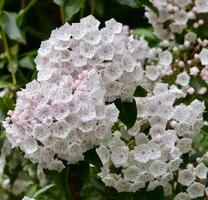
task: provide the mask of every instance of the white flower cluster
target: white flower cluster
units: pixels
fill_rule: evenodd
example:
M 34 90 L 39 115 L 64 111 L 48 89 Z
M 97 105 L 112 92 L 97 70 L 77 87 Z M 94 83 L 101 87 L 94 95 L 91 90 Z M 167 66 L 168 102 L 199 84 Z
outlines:
M 63 169 L 64 165 L 61 159 L 66 161 L 71 164 L 83 159 L 82 153 L 92 148 L 95 143 L 96 135 L 106 134 L 111 131 L 111 126 L 117 121 L 118 111 L 114 104 L 105 105 L 104 98 L 105 90 L 99 86 L 100 80 L 100 76 L 93 70 L 80 74 L 79 85 L 76 85 L 76 90 L 74 87 L 73 80 L 70 75 L 64 76 L 60 76 L 63 78 L 59 82 L 55 83 L 45 81 L 41 82 L 34 81 L 28 84 L 25 89 L 18 93 L 18 96 L 15 111 L 10 111 L 8 114 L 9 116 L 4 123 L 4 127 L 6 128 L 8 134 L 7 136 L 13 147 L 18 146 L 25 152 L 26 156 L 34 162 L 38 162 L 42 167 L 59 171 Z
M 195 167 L 191 164 L 186 168 L 188 169 L 179 170 L 178 177 L 178 183 L 180 183 L 182 185 L 187 187 L 186 193 L 183 192 L 176 195 L 177 196 L 173 199 L 176 200 L 189 199 L 193 199 L 204 196 L 205 188 L 205 184 L 204 186 L 203 181 L 207 179 L 208 169 L 202 162 Z
M 114 187 L 119 192 L 134 192 L 141 188 L 145 187 L 146 183 L 150 182 L 147 189 L 149 191 L 153 190 L 158 186 L 163 186 L 166 195 L 170 195 L 172 192 L 172 187 L 169 182 L 173 180 L 174 176 L 179 169 L 180 171 L 180 164 L 183 162 L 182 155 L 190 152 L 192 148 L 192 139 L 195 134 L 198 134 L 203 124 L 203 120 L 202 115 L 205 108 L 203 103 L 197 100 L 195 100 L 189 105 L 180 104 L 175 106 L 174 103 L 176 99 L 184 96 L 183 92 L 175 87 L 168 88 L 168 84 L 158 83 L 153 90 L 153 94 L 146 97 L 136 99 L 138 110 L 138 118 L 134 127 L 129 130 L 122 130 L 114 132 L 112 137 L 108 142 L 103 142 L 99 148 L 97 148 L 97 152 L 103 164 L 103 168 L 99 174 L 106 186 Z M 201 174 L 200 176 L 205 176 L 205 174 Z
M 149 0 L 158 11 L 158 14 L 154 12 L 149 8 L 146 8 L 146 14 L 145 14 L 149 21 L 153 26 L 154 30 L 156 34 L 159 38 L 167 38 L 172 37 L 175 33 L 180 34 L 187 28 L 187 24 L 191 21 L 193 28 L 197 28 L 205 22 L 201 19 L 197 18 L 199 14 L 208 12 L 208 2 L 205 0 L 161 0 L 163 1 L 157 0 Z
M 136 87 L 139 84 L 143 82 L 143 70 L 141 66 L 146 58 L 151 57 L 152 51 L 148 46 L 147 42 L 142 38 L 138 40 L 131 37 L 130 38 L 128 30 L 126 31 L 122 24 L 117 22 L 113 18 L 105 22 L 105 27 L 99 30 L 100 22 L 91 15 L 80 20 L 80 23 L 72 23 L 72 25 L 66 24 L 59 28 L 53 31 L 50 37 L 47 41 L 42 42 L 35 61 L 39 72 L 38 77 L 38 81 L 54 80 L 57 69 L 61 70 L 61 73 L 70 74 L 74 77 L 76 77 L 84 70 L 97 69 L 101 75 L 102 79 L 102 83 L 106 90 L 105 99 L 109 102 L 114 100 L 119 97 L 124 100 L 131 100 Z
M 160 81 L 169 83 L 170 84 L 174 84 L 181 88 L 184 93 L 192 95 L 193 94 L 205 95 L 207 93 L 207 89 L 206 84 L 208 84 L 208 40 L 199 38 L 196 33 L 192 32 L 188 32 L 184 37 L 182 43 L 178 43 L 171 39 L 164 40 L 160 42 L 159 47 L 155 48 L 153 56 L 147 60 L 145 74 L 147 79 L 156 82 Z
M 53 31 L 49 40 L 42 42 L 35 61 L 37 65 L 38 75 L 38 80 L 28 84 L 25 89 L 18 93 L 18 97 L 15 111 L 10 111 L 4 125 L 7 131 L 9 140 L 14 147 L 19 146 L 32 161 L 40 163 L 43 168 L 53 169 L 59 171 L 64 168 L 63 159 L 71 164 L 83 159 L 83 153 L 93 147 L 97 139 L 102 139 L 106 134 L 111 133 L 111 128 L 118 117 L 118 111 L 114 104 L 108 105 L 104 103 L 113 101 L 117 98 L 121 98 L 122 100 L 131 101 L 135 90 L 138 85 L 148 81 L 145 77 L 142 66 L 146 58 L 150 57 L 154 51 L 149 48 L 147 42 L 142 38 L 138 40 L 130 37 L 124 27 L 113 19 L 105 22 L 106 26 L 99 30 L 100 22 L 91 16 L 81 19 L 80 23 L 75 23 L 71 25 L 67 24 Z
M 196 166 L 181 168 L 184 154 L 189 154 L 192 150 L 192 138 L 197 135 L 204 124 L 203 115 L 205 108 L 204 103 L 198 100 L 194 100 L 188 105 L 176 101 L 196 92 L 191 86 L 191 78 L 199 75 L 204 81 L 208 82 L 208 42 L 198 40 L 197 35 L 191 32 L 185 34 L 184 45 L 178 45 L 172 40 L 163 40 L 157 48 L 150 48 L 144 38 L 136 39 L 129 35 L 129 30 L 113 19 L 105 22 L 105 27 L 99 29 L 100 22 L 91 15 L 80 20 L 80 23 L 66 24 L 52 32 L 50 38 L 42 43 L 35 60 L 38 72 L 38 79 L 26 85 L 26 89 L 19 92 L 15 111 L 9 111 L 7 119 L 3 124 L 6 129 L 9 142 L 14 147 L 18 146 L 25 152 L 25 156 L 44 168 L 60 171 L 64 168 L 64 163 L 73 164 L 84 158 L 83 153 L 97 145 L 96 151 L 102 162 L 103 166 L 99 175 L 106 186 L 114 187 L 118 192 L 135 192 L 147 186 L 148 191 L 154 190 L 157 186 L 162 186 L 166 196 L 172 194 L 173 186 L 169 183 L 177 177 L 177 182 L 184 186 L 188 187 L 187 191 L 176 195 L 175 200 L 188 199 L 202 196 L 205 189 L 198 179 L 206 179 L 208 169 L 202 163 Z M 196 14 L 208 11 L 208 4 L 206 0 L 168 0 L 164 1 L 152 0 L 153 5 L 159 9 L 159 18 L 148 8 L 146 13 L 156 32 L 160 37 L 165 37 L 170 33 L 180 33 L 184 30 L 189 19 L 193 19 Z M 130 130 L 120 127 L 112 133 L 112 127 L 118 120 L 119 112 L 113 101 L 119 98 L 123 101 L 132 101 L 135 90 L 139 85 L 145 88 L 148 93 L 146 97 L 136 97 L 138 115 L 136 123 Z M 191 49 L 191 45 L 198 46 L 190 54 L 190 59 L 184 61 L 183 50 Z M 169 82 L 164 79 L 173 75 L 174 79 Z

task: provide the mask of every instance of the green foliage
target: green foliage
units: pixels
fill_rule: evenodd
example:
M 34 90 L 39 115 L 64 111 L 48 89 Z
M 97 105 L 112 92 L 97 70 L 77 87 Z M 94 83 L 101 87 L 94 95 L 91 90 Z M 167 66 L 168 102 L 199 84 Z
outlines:
M 36 199 L 34 198 L 39 198 L 37 197 L 44 193 L 50 189 L 55 186 L 55 184 L 51 184 L 49 185 L 48 185 L 42 188 L 33 194 L 32 197 L 32 198 Z
M 138 85 L 134 93 L 134 97 L 143 97 L 147 96 L 147 92 L 143 87 L 139 86 Z
M 54 200 L 58 199 L 63 200 L 72 200 L 72 198 L 69 186 L 68 185 L 68 181 L 70 170 L 70 168 L 68 167 L 61 172 L 60 173 L 56 171 L 44 170 L 44 174 L 45 173 L 47 178 L 52 185 L 50 187 L 46 188 L 48 190 L 43 191 L 44 193 L 41 192 L 38 196 L 37 200 L 43 200 L 41 199 L 48 200 Z
M 53 0 L 54 3 L 60 6 L 62 18 L 63 22 L 68 21 L 77 13 L 78 13 L 83 6 L 85 2 L 85 0 Z
M 20 27 L 18 27 L 17 22 L 17 15 L 18 17 L 17 13 L 3 11 L 1 15 L 3 25 L 3 29 L 6 33 L 10 39 L 15 40 L 21 43 L 25 43 L 26 42 L 25 39 L 24 35 L 20 29 Z
M 135 124 L 137 117 L 137 113 L 136 100 L 135 102 L 134 98 L 132 102 L 123 102 L 119 99 L 115 101 L 115 104 L 119 111 L 120 111 L 119 116 L 119 120 L 124 123 L 127 127 L 129 129 Z
M 101 167 L 102 165 L 102 163 L 95 150 L 96 149 L 93 149 L 88 151 L 84 154 L 85 158 L 85 159 L 88 163 L 93 165 L 97 167 Z
M 138 6 L 138 5 L 136 1 L 137 0 L 116 0 L 117 2 L 123 5 L 125 5 L 135 8 L 139 7 Z
M 136 0 L 138 4 L 140 4 L 144 5 L 148 7 L 152 10 L 157 14 L 159 13 L 156 7 L 154 7 L 154 5 L 148 0 Z
M 142 36 L 148 41 L 150 46 L 154 46 L 158 43 L 158 39 L 155 35 L 152 28 L 138 28 L 133 30 L 133 34 L 136 36 Z

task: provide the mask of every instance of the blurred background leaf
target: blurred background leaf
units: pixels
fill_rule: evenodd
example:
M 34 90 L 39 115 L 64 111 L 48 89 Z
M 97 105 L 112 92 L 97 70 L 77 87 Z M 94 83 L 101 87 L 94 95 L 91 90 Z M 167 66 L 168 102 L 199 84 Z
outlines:
M 3 11 L 1 16 L 2 18 L 2 23 L 3 23 L 2 25 L 4 30 L 10 39 L 15 40 L 21 43 L 26 43 L 24 35 L 21 31 L 17 24 L 17 13 L 11 12 L 9 12 Z

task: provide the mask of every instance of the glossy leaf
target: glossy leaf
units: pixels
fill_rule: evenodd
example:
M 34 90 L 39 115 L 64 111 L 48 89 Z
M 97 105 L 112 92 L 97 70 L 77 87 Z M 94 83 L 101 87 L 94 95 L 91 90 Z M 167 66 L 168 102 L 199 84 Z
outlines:
M 53 0 L 54 3 L 60 6 L 63 5 L 64 1 L 65 0 Z
M 137 5 L 136 0 L 116 0 L 117 2 L 123 5 L 126 5 L 131 7 L 136 8 L 138 7 L 138 3 Z
M 65 20 L 68 21 L 78 12 L 79 12 L 79 11 L 81 7 L 81 1 L 79 0 L 65 0 L 64 3 L 64 8 Z
M 149 8 L 158 15 L 159 14 L 158 9 L 152 4 L 153 3 L 149 1 L 151 0 L 137 0 L 137 3 L 140 4 L 147 6 Z
M 101 167 L 102 165 L 102 163 L 100 159 L 95 150 L 96 149 L 93 149 L 88 151 L 84 154 L 85 160 L 85 161 L 89 162 L 88 163 L 93 165 L 97 167 Z
M 147 92 L 148 93 L 143 87 L 139 86 L 138 85 L 134 93 L 134 97 L 143 97 L 147 96 Z
M 0 81 L 0 89 L 7 88 L 11 88 L 15 89 L 17 87 L 12 83 L 4 81 Z
M 124 123 L 127 127 L 129 129 L 135 124 L 137 117 L 137 112 L 136 101 L 134 100 L 131 102 L 123 102 L 120 100 L 116 100 L 115 102 L 116 106 L 120 112 L 119 116 L 119 120 Z
M 35 194 L 31 197 L 35 199 L 36 198 L 41 194 L 42 194 L 48 190 L 55 186 L 55 184 L 51 184 L 49 185 L 48 185 L 42 188 L 35 193 Z
M 26 43 L 24 36 L 20 28 L 20 26 L 19 28 L 16 21 L 17 17 L 17 13 L 4 11 L 2 13 L 2 21 L 4 30 L 10 39 L 15 40 L 21 43 Z
M 23 68 L 30 69 L 34 69 L 35 68 L 34 57 L 29 55 L 27 56 L 26 56 L 19 60 L 19 65 Z

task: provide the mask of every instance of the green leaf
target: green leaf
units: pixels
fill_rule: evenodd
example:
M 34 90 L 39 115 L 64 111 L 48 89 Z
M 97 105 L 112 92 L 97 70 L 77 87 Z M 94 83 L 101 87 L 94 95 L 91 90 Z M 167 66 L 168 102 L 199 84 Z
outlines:
M 6 63 L 6 60 L 2 60 L 0 63 L 0 69 L 3 69 Z
M 49 182 L 55 184 L 54 188 L 53 189 L 48 191 L 47 194 L 47 196 L 53 196 L 53 198 L 49 198 L 49 200 L 58 200 L 56 199 L 63 200 L 72 200 L 72 197 L 71 192 L 69 188 L 68 181 L 70 167 L 66 167 L 65 169 L 60 172 L 47 170 L 45 168 L 44 172 Z M 42 200 L 42 195 L 41 195 L 39 196 L 38 196 L 37 200 Z
M 35 194 L 31 197 L 35 199 L 36 198 L 41 194 L 45 192 L 55 186 L 55 184 L 52 184 L 48 185 L 42 188 L 35 193 Z
M 11 88 L 15 89 L 16 87 L 17 86 L 12 83 L 4 81 L 0 81 L 0 89 L 5 88 Z
M 0 98 L 0 121 L 3 121 L 5 119 L 6 115 L 5 113 L 6 113 L 4 106 L 4 104 L 2 100 L 2 98 Z
M 30 0 L 26 7 L 23 9 L 19 11 L 21 12 L 18 13 L 16 21 L 18 25 L 21 24 L 21 23 L 23 20 L 26 14 L 31 8 L 33 6 L 34 6 L 37 1 L 38 0 Z
M 14 102 L 12 98 L 12 95 L 8 93 L 6 94 L 2 97 L 0 97 L 0 121 L 4 120 L 7 114 L 8 110 L 13 110 L 14 106 Z
M 148 192 L 147 192 L 146 196 L 146 200 L 153 200 L 151 199 L 164 200 L 165 199 L 164 194 L 163 188 L 164 187 L 161 186 L 157 187 L 154 191 Z
M 136 1 L 134 0 L 115 0 L 120 4 L 125 5 L 135 8 L 139 7 Z
M 37 73 L 38 75 L 37 69 L 35 69 L 32 75 L 32 79 L 31 77 L 32 80 L 37 79 Z
M 157 38 L 154 33 L 152 28 L 138 28 L 133 30 L 133 34 L 137 36 L 144 36 L 144 38 L 148 41 L 157 41 Z
M 31 197 L 37 190 L 37 185 L 35 184 L 30 184 L 26 189 L 25 194 L 26 196 Z
M 78 12 L 79 12 L 79 11 L 81 7 L 81 1 L 79 0 L 65 0 L 64 5 L 63 4 L 64 8 L 65 20 L 68 21 Z
M 102 163 L 100 159 L 95 150 L 96 149 L 94 149 L 87 151 L 84 155 L 85 161 L 89 162 L 88 163 L 93 165 L 97 167 L 101 167 L 102 165 Z
M 34 69 L 35 67 L 34 59 L 33 56 L 27 55 L 29 56 L 26 56 L 19 60 L 19 65 L 23 68 L 30 69 Z
M 65 0 L 53 0 L 54 3 L 60 6 L 63 5 L 64 1 Z
M 25 44 L 26 42 L 23 34 L 19 27 L 18 27 L 16 19 L 17 17 L 17 13 L 4 11 L 2 13 L 2 19 L 3 27 L 6 33 L 10 39 L 15 40 L 17 41 Z
M 148 93 L 143 87 L 139 86 L 138 85 L 134 93 L 134 97 L 143 97 L 147 96 L 147 92 Z
M 0 97 L 0 121 L 3 121 L 5 118 L 8 110 L 5 105 L 4 101 L 2 97 Z
M 119 120 L 124 123 L 127 127 L 129 129 L 135 124 L 137 117 L 137 108 L 135 99 L 131 102 L 123 102 L 119 99 L 115 101 L 115 104 L 119 111 L 120 111 L 119 116 Z
M 137 3 L 143 5 L 147 6 L 149 8 L 158 15 L 159 15 L 158 9 L 153 5 L 153 3 L 148 0 L 137 0 Z

